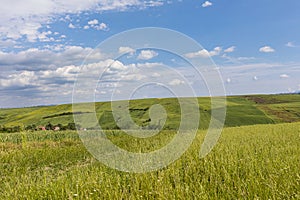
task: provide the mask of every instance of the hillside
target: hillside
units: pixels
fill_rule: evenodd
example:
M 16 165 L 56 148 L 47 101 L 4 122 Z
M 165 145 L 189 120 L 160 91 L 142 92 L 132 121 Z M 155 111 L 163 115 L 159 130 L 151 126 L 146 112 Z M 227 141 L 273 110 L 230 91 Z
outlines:
M 267 124 L 289 122 L 295 122 L 300 121 L 300 94 L 294 94 L 292 95 L 269 95 L 235 96 L 227 97 L 227 113 L 225 125 L 227 127 L 258 124 Z M 73 114 L 80 115 L 86 115 L 91 114 L 84 111 L 73 113 L 71 104 L 39 107 L 6 109 L 0 109 L 0 126 L 10 127 L 15 126 L 26 127 L 33 124 L 37 126 L 41 125 L 45 125 L 50 122 L 52 124 L 61 124 L 66 125 L 73 122 Z M 168 114 L 164 129 L 176 129 L 179 125 L 181 115 L 180 114 L 180 108 L 177 99 L 167 98 L 165 99 L 152 99 L 134 100 L 130 101 L 130 113 L 134 121 L 141 126 L 147 125 L 149 122 L 149 110 L 151 105 L 158 104 L 163 105 Z M 100 125 L 104 129 L 116 129 L 118 128 L 113 119 L 111 110 L 111 106 L 109 102 L 100 102 L 95 104 L 95 106 Z M 207 129 L 211 116 L 210 105 L 210 98 L 204 97 L 198 98 L 200 110 L 200 129 Z M 89 128 L 91 128 L 96 125 L 91 124 Z

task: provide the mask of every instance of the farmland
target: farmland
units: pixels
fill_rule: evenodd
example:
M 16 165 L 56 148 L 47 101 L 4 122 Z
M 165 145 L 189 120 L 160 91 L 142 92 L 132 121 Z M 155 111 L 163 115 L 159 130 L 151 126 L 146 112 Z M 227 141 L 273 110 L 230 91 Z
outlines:
M 133 199 L 300 199 L 300 175 L 299 171 L 300 155 L 300 123 L 290 123 L 286 124 L 256 125 L 241 127 L 225 128 L 219 142 L 210 154 L 201 160 L 198 156 L 200 147 L 206 131 L 199 131 L 192 145 L 182 157 L 167 167 L 154 172 L 140 174 L 121 172 L 107 167 L 96 160 L 90 155 L 82 144 L 76 132 L 69 131 L 59 132 L 4 133 L 0 134 L 0 175 L 1 179 L 0 196 L 4 199 Z M 132 140 L 128 136 L 107 131 L 107 136 L 116 144 L 134 152 L 140 151 L 145 152 L 163 145 L 169 141 L 172 134 L 163 134 L 149 142 L 140 140 Z
M 295 94 L 293 95 L 265 95 L 243 96 L 235 96 L 227 97 L 227 112 L 225 124 L 225 127 L 232 127 L 245 125 L 264 124 L 270 124 L 288 122 L 295 122 L 300 121 L 300 94 Z M 76 113 L 72 113 L 72 105 L 66 104 L 67 105 L 46 106 L 26 108 L 4 109 L 0 109 L 0 126 L 12 127 L 13 126 L 19 126 L 24 129 L 26 126 L 33 125 L 45 125 L 48 123 L 66 125 L 73 122 L 73 114 L 80 115 L 91 115 L 94 113 L 88 113 L 83 110 Z M 149 110 L 151 105 L 158 104 L 163 105 L 168 114 L 164 128 L 168 130 L 177 130 L 181 118 L 179 105 L 177 99 L 168 98 L 166 99 L 154 99 L 132 100 L 129 107 L 131 116 L 136 123 L 141 126 L 145 125 L 149 120 Z M 99 102 L 95 104 L 95 112 L 99 119 L 99 123 L 103 129 L 116 129 L 117 127 L 113 119 L 111 110 L 111 106 L 109 102 Z M 198 98 L 200 115 L 200 122 L 199 129 L 205 130 L 208 126 L 211 117 L 210 98 L 201 97 L 203 98 Z M 84 128 L 92 128 L 96 124 L 91 124 L 90 126 Z
M 300 95 L 255 95 L 253 96 L 233 96 L 227 98 L 227 114 L 223 131 L 220 139 L 210 154 L 203 158 L 199 158 L 200 148 L 206 134 L 211 114 L 209 98 L 199 98 L 200 120 L 200 126 L 194 141 L 186 152 L 177 160 L 170 165 L 156 171 L 144 173 L 132 173 L 122 172 L 108 167 L 97 160 L 88 152 L 76 131 L 23 131 L 14 133 L 0 132 L 0 199 L 300 199 L 300 175 L 299 171 L 300 161 Z M 162 131 L 153 137 L 145 138 L 134 138 L 117 129 L 113 119 L 110 104 L 106 102 L 95 103 L 96 112 L 99 122 L 104 129 L 106 137 L 116 145 L 123 149 L 131 152 L 146 153 L 162 148 L 173 139 L 180 120 L 180 112 L 177 99 L 146 99 L 130 101 L 130 115 L 136 123 L 142 126 L 149 118 L 149 108 L 156 103 L 164 106 L 168 113 L 166 123 Z M 4 127 L 17 126 L 40 125 L 48 123 L 66 125 L 73 122 L 73 115 L 91 115 L 85 110 L 74 113 L 71 105 L 58 105 L 27 108 L 0 109 L 0 125 Z M 89 134 L 93 130 L 87 130 L 85 134 Z

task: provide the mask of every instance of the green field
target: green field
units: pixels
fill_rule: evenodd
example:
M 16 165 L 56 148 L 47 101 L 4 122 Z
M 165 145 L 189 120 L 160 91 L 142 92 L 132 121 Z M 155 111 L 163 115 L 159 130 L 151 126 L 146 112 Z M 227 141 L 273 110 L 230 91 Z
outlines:
M 299 93 L 294 95 L 267 95 L 245 96 L 235 96 L 227 97 L 227 113 L 225 127 L 232 127 L 245 125 L 264 124 L 269 124 L 287 122 L 295 122 L 300 121 L 300 97 Z M 29 125 L 45 125 L 50 122 L 52 124 L 61 124 L 66 125 L 69 123 L 73 122 L 73 118 L 72 105 L 58 105 L 56 106 L 52 106 L 25 108 L 7 109 L 0 109 L 0 126 L 4 126 L 8 127 L 15 126 L 19 126 L 23 128 Z M 167 99 L 154 99 L 136 100 L 130 101 L 130 107 L 129 107 L 131 116 L 136 123 L 141 126 L 146 125 L 149 121 L 149 110 L 151 105 L 158 104 L 163 105 L 168 114 L 167 120 L 163 129 L 172 130 L 177 130 L 181 117 L 180 108 L 177 99 Z M 117 129 L 117 126 L 113 119 L 110 103 L 105 102 L 103 103 L 95 103 L 96 112 L 101 126 L 104 129 Z M 200 124 L 199 129 L 207 129 L 211 117 L 210 98 L 198 98 L 200 113 Z M 86 113 L 84 109 L 77 115 L 91 115 L 94 113 Z M 86 128 L 93 128 L 96 124 L 90 124 L 89 127 L 83 127 Z
M 154 172 L 138 174 L 121 172 L 107 167 L 96 160 L 90 155 L 82 144 L 76 132 L 67 131 L 63 132 L 38 132 L 6 133 L 0 134 L 0 199 L 300 199 L 300 173 L 299 169 L 300 159 L 300 123 L 289 123 L 287 124 L 258 125 L 230 128 L 225 128 L 218 143 L 210 154 L 203 159 L 198 157 L 201 144 L 206 133 L 205 131 L 199 131 L 194 142 L 188 150 L 181 158 L 165 168 Z M 146 152 L 160 147 L 171 140 L 172 131 L 166 131 L 157 138 L 153 138 L 149 141 L 141 140 L 133 140 L 120 132 L 108 131 L 107 135 L 117 145 L 134 152 Z
M 195 140 L 182 157 L 170 165 L 157 171 L 145 173 L 131 173 L 121 172 L 106 166 L 94 158 L 87 150 L 80 139 L 77 131 L 22 131 L 14 133 L 0 132 L 0 199 L 300 199 L 300 95 L 268 95 L 234 96 L 227 98 L 227 113 L 224 128 L 220 139 L 210 154 L 204 158 L 199 158 L 200 149 L 207 131 L 211 116 L 210 98 L 199 98 L 200 124 Z M 119 130 L 113 118 L 110 103 L 106 102 L 95 104 L 98 121 L 105 130 L 108 139 L 121 148 L 131 152 L 146 153 L 162 148 L 173 139 L 180 122 L 181 113 L 177 99 L 146 99 L 130 101 L 130 114 L 135 123 L 141 126 L 149 124 L 149 110 L 152 105 L 157 104 L 163 105 L 168 113 L 166 123 L 158 135 L 142 139 L 134 138 Z M 29 125 L 44 125 L 48 123 L 65 125 L 73 121 L 73 114 L 82 116 L 94 114 L 84 109 L 73 113 L 71 104 L 28 108 L 0 109 L 0 127 L 20 126 L 22 129 Z M 92 130 L 88 130 L 82 133 L 89 136 Z M 93 128 L 94 124 L 89 124 L 89 128 Z

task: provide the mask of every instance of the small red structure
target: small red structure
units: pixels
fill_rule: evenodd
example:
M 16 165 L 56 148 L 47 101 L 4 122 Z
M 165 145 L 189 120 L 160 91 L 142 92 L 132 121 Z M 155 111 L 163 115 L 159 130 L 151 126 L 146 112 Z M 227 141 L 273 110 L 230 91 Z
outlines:
M 38 129 L 38 130 L 42 130 L 45 131 L 47 129 L 43 126 L 39 126 Z

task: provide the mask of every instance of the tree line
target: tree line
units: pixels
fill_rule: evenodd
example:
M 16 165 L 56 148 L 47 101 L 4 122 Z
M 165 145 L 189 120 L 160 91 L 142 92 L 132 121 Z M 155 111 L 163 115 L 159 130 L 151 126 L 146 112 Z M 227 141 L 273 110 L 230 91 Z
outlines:
M 8 127 L 4 125 L 0 125 L 0 132 L 5 133 L 13 133 L 22 131 L 26 130 L 27 131 L 31 131 L 48 130 L 46 131 L 55 130 L 63 131 L 66 130 L 75 130 L 80 128 L 79 126 L 72 122 L 67 124 L 68 125 L 57 124 L 53 125 L 52 123 L 48 122 L 48 124 L 44 126 L 40 125 L 33 124 L 23 127 L 19 125 L 15 126 L 12 126 Z

